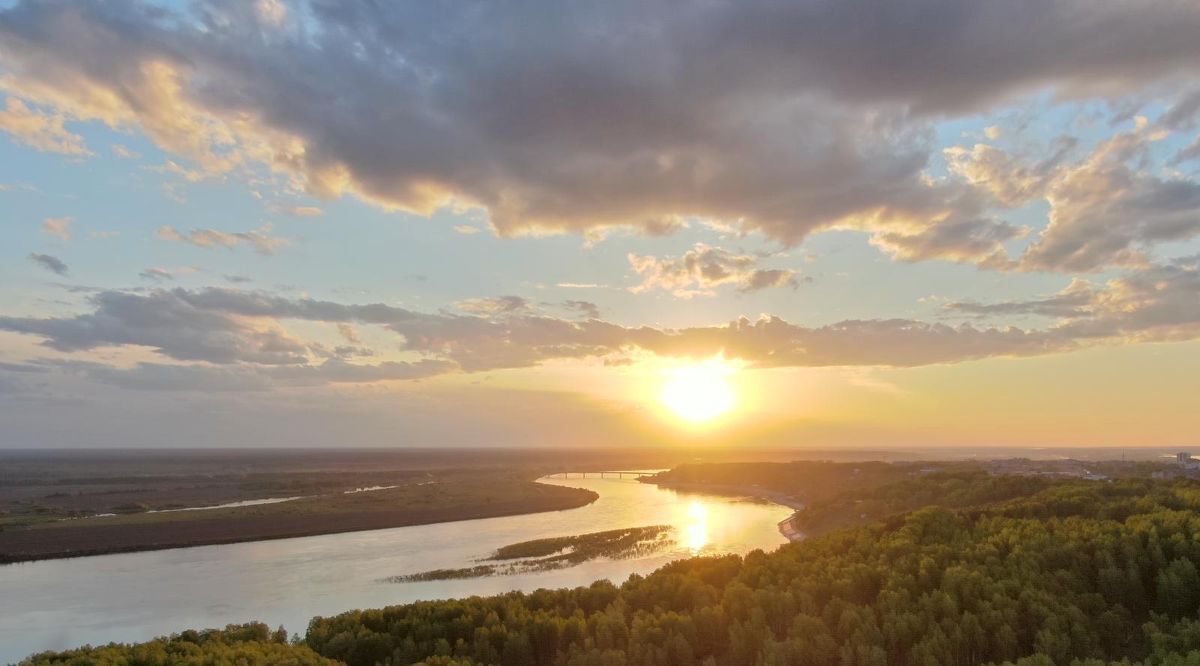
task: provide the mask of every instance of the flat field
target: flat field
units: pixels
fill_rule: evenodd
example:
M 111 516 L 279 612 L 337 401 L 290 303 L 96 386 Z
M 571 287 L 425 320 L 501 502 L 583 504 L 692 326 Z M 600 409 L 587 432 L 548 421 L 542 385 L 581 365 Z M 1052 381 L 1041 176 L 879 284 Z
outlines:
M 140 455 L 26 456 L 7 454 L 0 469 L 0 562 L 8 562 L 314 535 L 566 509 L 581 506 L 596 499 L 591 491 L 534 483 L 535 479 L 550 468 L 500 456 L 488 457 L 425 453 L 397 457 L 319 453 L 289 455 L 234 452 L 223 454 L 151 456 Z M 267 503 L 219 508 L 202 508 L 249 501 Z

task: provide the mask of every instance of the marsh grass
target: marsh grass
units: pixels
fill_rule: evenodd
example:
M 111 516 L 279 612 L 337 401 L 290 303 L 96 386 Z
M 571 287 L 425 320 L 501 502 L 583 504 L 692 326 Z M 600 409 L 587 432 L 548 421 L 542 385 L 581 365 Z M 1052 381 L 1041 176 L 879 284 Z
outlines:
M 666 524 L 610 530 L 579 535 L 538 539 L 503 546 L 485 561 L 498 563 L 453 569 L 441 569 L 390 577 L 385 580 L 399 583 L 470 578 L 538 572 L 565 568 L 599 558 L 626 559 L 648 555 L 661 550 L 675 543 L 671 536 L 672 528 Z

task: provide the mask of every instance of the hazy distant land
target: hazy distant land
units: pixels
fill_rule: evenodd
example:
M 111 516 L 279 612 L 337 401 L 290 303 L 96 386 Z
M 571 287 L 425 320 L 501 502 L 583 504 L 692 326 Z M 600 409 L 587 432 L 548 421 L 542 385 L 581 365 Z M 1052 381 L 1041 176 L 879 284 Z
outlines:
M 658 467 L 674 468 L 647 481 L 682 491 L 727 492 L 755 495 L 796 508 L 815 502 L 819 505 L 795 516 L 783 530 L 792 537 L 874 519 L 896 507 L 886 502 L 837 509 L 827 502 L 848 486 L 862 490 L 913 475 L 919 469 L 981 471 L 989 465 L 969 458 L 937 463 L 924 460 L 931 452 L 890 452 L 896 463 L 866 461 L 851 467 L 819 459 L 861 460 L 873 451 L 663 451 L 613 450 L 555 451 L 500 449 L 230 450 L 198 451 L 0 451 L 0 562 L 9 562 L 283 538 L 404 526 L 574 508 L 596 499 L 590 491 L 534 483 L 532 479 L 549 472 Z M 1058 451 L 1025 451 L 1051 459 L 1028 462 L 1032 469 L 1085 472 L 1084 463 L 1058 459 Z M 694 460 L 722 461 L 738 455 L 761 461 L 817 458 L 783 467 L 769 463 L 698 463 Z M 1124 462 L 1123 473 L 1147 475 L 1153 461 Z M 209 508 L 247 502 L 253 505 Z

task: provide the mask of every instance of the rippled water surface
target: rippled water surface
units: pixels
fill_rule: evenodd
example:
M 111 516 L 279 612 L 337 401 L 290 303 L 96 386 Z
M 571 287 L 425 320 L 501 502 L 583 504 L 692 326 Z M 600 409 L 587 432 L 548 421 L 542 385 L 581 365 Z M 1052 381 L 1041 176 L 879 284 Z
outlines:
M 587 584 L 603 577 L 619 583 L 633 573 L 647 573 L 669 561 L 693 554 L 743 553 L 756 548 L 771 549 L 785 542 L 775 525 L 791 512 L 783 506 L 733 497 L 676 492 L 626 479 L 543 479 L 548 483 L 588 488 L 600 493 L 600 500 L 582 508 L 545 513 L 291 539 L 26 563 L 0 566 L 0 662 L 11 662 L 36 651 L 110 642 L 142 640 L 186 628 L 204 628 L 258 619 L 302 634 L 311 616 L 420 600 Z M 504 545 L 532 539 L 654 524 L 673 525 L 677 545 L 666 551 L 636 560 L 592 561 L 570 569 L 475 579 L 397 584 L 381 581 L 388 576 L 444 568 L 467 567 Z

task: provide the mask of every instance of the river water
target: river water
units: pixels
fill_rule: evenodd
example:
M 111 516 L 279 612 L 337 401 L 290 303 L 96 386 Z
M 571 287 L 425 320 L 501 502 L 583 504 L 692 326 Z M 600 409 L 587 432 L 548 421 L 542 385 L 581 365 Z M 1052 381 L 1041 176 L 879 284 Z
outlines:
M 542 479 L 547 483 L 594 489 L 601 497 L 589 506 L 554 512 L 299 538 L 4 565 L 0 565 L 0 663 L 13 662 L 33 652 L 117 641 L 139 641 L 188 628 L 204 628 L 257 620 L 303 634 L 310 617 L 413 601 L 580 585 L 604 578 L 620 583 L 632 573 L 645 574 L 674 559 L 699 554 L 745 553 L 758 547 L 768 551 L 785 542 L 775 524 L 791 513 L 785 506 L 742 498 L 677 492 L 627 479 Z M 461 580 L 402 583 L 383 582 L 385 577 L 434 569 L 469 567 L 501 546 L 533 539 L 663 523 L 675 527 L 675 547 L 637 560 L 598 560 L 561 570 Z

